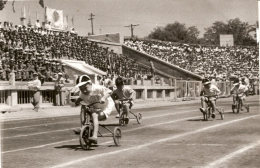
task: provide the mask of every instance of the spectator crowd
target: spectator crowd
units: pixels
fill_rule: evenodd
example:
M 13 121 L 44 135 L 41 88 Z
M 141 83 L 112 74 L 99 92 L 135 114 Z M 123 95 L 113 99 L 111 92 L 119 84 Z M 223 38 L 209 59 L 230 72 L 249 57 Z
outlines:
M 169 42 L 152 40 L 145 40 L 131 39 L 129 40 L 125 40 L 125 45 L 130 47 L 141 52 L 146 53 L 150 55 L 158 58 L 186 70 L 193 72 L 202 76 L 209 77 L 217 78 L 219 80 L 227 80 L 233 77 L 242 77 L 246 76 L 247 78 L 256 79 L 259 77 L 259 64 L 258 51 L 256 46 L 238 46 L 230 47 L 210 46 L 192 45 Z
M 150 72 L 144 67 L 139 65 L 136 61 L 115 53 L 112 50 L 110 51 L 106 48 L 98 46 L 96 42 L 89 41 L 86 37 L 78 35 L 74 30 L 65 32 L 61 31 L 54 31 L 50 29 L 39 26 L 32 27 L 30 26 L 13 26 L 12 23 L 4 22 L 4 24 L 0 23 L 0 80 L 4 81 L 9 80 L 11 72 L 15 73 L 15 81 L 29 81 L 33 79 L 33 74 L 38 72 L 40 81 L 55 81 L 58 77 L 58 73 L 62 73 L 67 82 L 69 78 L 65 71 L 65 65 L 58 60 L 63 59 L 80 60 L 101 70 L 107 72 L 108 75 L 128 77 L 137 77 L 146 75 Z

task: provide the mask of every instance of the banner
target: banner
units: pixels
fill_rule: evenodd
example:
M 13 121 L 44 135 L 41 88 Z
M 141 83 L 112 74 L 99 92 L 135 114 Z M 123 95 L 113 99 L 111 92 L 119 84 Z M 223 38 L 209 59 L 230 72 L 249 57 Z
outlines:
M 234 42 L 233 35 L 231 34 L 220 34 L 220 46 L 225 46 L 223 47 L 230 46 L 234 46 Z
M 45 13 L 46 17 L 46 21 L 49 22 L 51 22 L 51 28 L 55 29 L 59 29 L 62 30 L 63 28 L 63 12 L 64 11 L 60 10 L 53 9 L 46 7 Z

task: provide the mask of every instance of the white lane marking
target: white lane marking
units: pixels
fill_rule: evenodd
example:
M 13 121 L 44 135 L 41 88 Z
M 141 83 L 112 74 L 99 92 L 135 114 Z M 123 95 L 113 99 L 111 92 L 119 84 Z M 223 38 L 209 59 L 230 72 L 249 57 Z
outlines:
M 46 126 L 58 124 L 67 123 L 72 123 L 76 121 L 65 121 L 67 122 L 61 121 L 63 122 L 50 123 L 40 124 L 30 125 L 17 127 L 7 128 L 1 129 L 2 131 L 6 130 L 10 130 L 24 128 L 36 127 L 41 126 Z
M 75 127 L 71 128 L 63 129 L 58 130 L 48 131 L 33 133 L 29 134 L 20 135 L 5 137 L 1 138 L 3 139 L 7 139 L 11 138 L 24 137 L 37 135 L 49 133 L 60 132 L 70 130 L 75 129 Z M 166 115 L 158 115 L 147 117 L 143 117 L 143 119 L 147 119 L 160 117 L 167 116 L 173 116 L 178 114 L 182 114 L 194 112 L 196 110 L 193 110 L 191 111 L 178 112 L 174 113 L 169 113 Z
M 219 159 L 208 164 L 206 167 L 209 168 L 219 167 L 220 165 L 221 164 L 233 158 L 234 157 L 244 153 L 245 152 L 251 149 L 256 147 L 256 146 L 260 145 L 260 140 L 259 140 L 255 142 L 247 145 L 248 146 L 244 146 L 244 147 L 237 150 L 224 156 L 225 157 L 219 158 Z
M 255 115 L 238 119 L 237 120 L 233 120 L 207 127 L 184 133 L 165 138 L 147 143 L 140 145 L 132 147 L 119 150 L 105 153 L 98 154 L 86 157 L 81 158 L 76 160 L 71 161 L 60 164 L 50 167 L 48 168 L 59 168 L 73 165 L 74 164 L 84 161 L 92 159 L 97 159 L 95 158 L 103 157 L 120 153 L 125 152 L 131 150 L 135 150 L 156 144 L 164 142 L 175 139 L 186 136 L 191 135 L 205 131 L 215 128 L 223 126 L 234 123 L 245 120 L 260 116 L 260 113 L 259 115 Z
M 62 122 L 48 123 L 50 124 L 45 123 L 47 124 L 39 124 L 31 125 L 16 127 L 8 128 L 0 129 L 1 130 L 7 130 L 18 129 L 22 128 L 35 127 L 49 125 L 59 124 L 62 123 L 67 123 L 63 121 Z M 177 112 L 173 113 L 175 114 L 185 113 L 195 111 L 200 111 L 198 110 L 193 110 L 191 111 Z M 149 117 L 142 117 L 147 119 L 156 117 L 157 116 L 153 116 Z M 160 116 L 164 116 L 170 114 L 174 114 L 172 113 L 165 113 L 167 114 L 163 114 Z M 145 113 L 150 113 L 158 111 L 159 110 L 155 110 L 151 111 Z M 167 111 L 170 109 L 165 109 L 167 110 L 160 110 L 163 111 Z M 180 108 L 176 109 L 177 110 L 184 110 L 182 109 L 178 109 Z
M 66 142 L 69 142 L 74 141 L 79 139 L 77 138 L 78 139 L 73 139 L 69 140 L 56 142 L 42 145 L 30 147 L 24 148 L 13 150 L 5 151 L 1 153 L 3 154 L 8 153 L 21 151 L 33 149 L 37 148 L 41 148 L 44 147 L 58 144 Z M 164 124 L 168 124 L 177 122 L 186 120 L 196 118 L 201 116 L 196 116 L 194 117 L 189 117 L 181 119 L 170 121 L 172 122 L 167 122 Z M 142 128 L 152 127 L 154 126 L 161 125 L 164 123 L 156 123 L 158 124 L 154 124 L 143 126 Z M 137 130 L 136 128 L 132 128 L 134 129 L 125 130 L 124 133 L 127 132 L 129 132 Z M 105 133 L 104 135 L 106 135 Z
M 186 146 L 230 146 L 226 144 L 192 144 L 178 143 L 168 143 L 163 145 L 172 146 L 177 146 L 181 145 Z
M 51 131 L 39 132 L 30 134 L 20 135 L 5 137 L 1 138 L 3 139 L 7 139 L 21 137 L 25 137 L 29 136 L 38 135 L 49 133 L 60 132 L 71 130 L 74 128 L 67 128 L 69 129 L 64 129 Z

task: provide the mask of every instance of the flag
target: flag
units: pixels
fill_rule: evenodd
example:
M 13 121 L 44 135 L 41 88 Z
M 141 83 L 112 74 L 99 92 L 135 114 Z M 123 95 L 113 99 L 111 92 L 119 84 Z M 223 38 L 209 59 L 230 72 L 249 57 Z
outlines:
M 74 26 L 74 15 L 71 19 L 72 25 L 73 28 Z
M 46 17 L 46 21 L 49 22 L 50 20 L 51 24 L 51 27 L 55 29 L 62 29 L 64 28 L 63 17 L 63 12 L 62 10 L 58 10 L 46 7 L 46 14 L 45 12 Z
M 15 0 L 13 0 L 12 4 L 13 10 L 14 14 L 15 13 L 15 9 L 14 6 Z
M 26 18 L 26 10 L 24 5 L 21 12 L 21 17 L 24 18 Z
M 39 4 L 40 4 L 43 9 L 44 7 L 44 0 L 39 0 Z

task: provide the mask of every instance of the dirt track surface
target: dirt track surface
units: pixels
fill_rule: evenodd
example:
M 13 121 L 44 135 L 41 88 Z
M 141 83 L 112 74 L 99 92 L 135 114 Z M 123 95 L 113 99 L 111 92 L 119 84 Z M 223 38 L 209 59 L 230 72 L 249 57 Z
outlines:
M 260 127 L 259 96 L 252 96 L 247 98 L 250 105 L 250 113 L 243 112 L 239 114 L 233 114 L 231 111 L 231 98 L 226 101 L 219 101 L 218 106 L 225 108 L 225 118 L 221 121 L 219 114 L 214 121 L 202 121 L 202 116 L 198 109 L 200 103 L 185 104 L 163 107 L 139 109 L 132 111 L 142 113 L 143 119 L 140 125 L 134 120 L 130 120 L 129 126 L 121 127 L 122 133 L 121 146 L 116 147 L 111 137 L 98 138 L 98 145 L 93 147 L 89 151 L 82 150 L 79 144 L 78 135 L 74 135 L 72 130 L 79 126 L 79 116 L 72 116 L 12 121 L 3 121 L 1 130 L 2 136 L 2 168 L 56 168 L 60 167 L 71 168 L 101 167 L 102 168 L 134 168 L 139 167 L 143 168 L 194 167 L 232 167 L 236 168 L 241 167 L 246 167 L 255 168 L 260 166 Z M 113 114 L 105 123 L 117 123 L 118 121 Z M 107 133 L 104 129 L 102 132 Z

